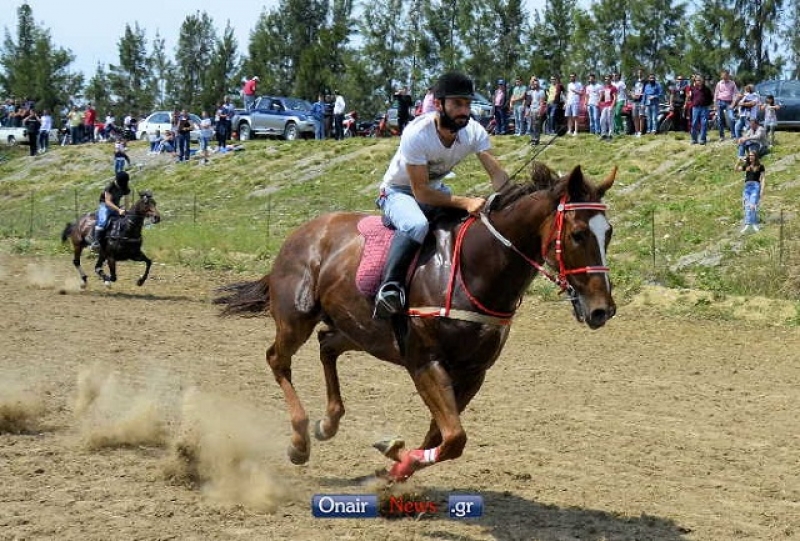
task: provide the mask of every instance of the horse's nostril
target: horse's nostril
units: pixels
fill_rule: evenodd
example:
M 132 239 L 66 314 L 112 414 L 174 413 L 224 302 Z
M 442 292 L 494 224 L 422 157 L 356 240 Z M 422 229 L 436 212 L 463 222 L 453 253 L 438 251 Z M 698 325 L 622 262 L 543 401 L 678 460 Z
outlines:
M 591 322 L 597 324 L 603 324 L 608 318 L 606 309 L 596 309 L 591 312 L 590 317 Z

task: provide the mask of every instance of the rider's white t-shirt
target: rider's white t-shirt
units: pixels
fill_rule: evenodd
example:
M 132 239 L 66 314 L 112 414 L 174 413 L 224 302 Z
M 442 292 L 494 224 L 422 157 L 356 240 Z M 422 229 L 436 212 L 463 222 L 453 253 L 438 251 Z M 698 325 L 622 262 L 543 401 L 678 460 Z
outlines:
M 399 148 L 392 159 L 381 184 L 382 190 L 390 186 L 410 186 L 410 179 L 406 165 L 427 165 L 429 173 L 429 185 L 436 186 L 460 162 L 467 156 L 471 154 L 487 151 L 491 148 L 490 138 L 482 125 L 471 118 L 466 127 L 458 131 L 455 142 L 449 148 L 444 146 L 438 136 L 435 122 L 437 114 L 427 114 L 417 118 L 406 127 L 402 134 Z

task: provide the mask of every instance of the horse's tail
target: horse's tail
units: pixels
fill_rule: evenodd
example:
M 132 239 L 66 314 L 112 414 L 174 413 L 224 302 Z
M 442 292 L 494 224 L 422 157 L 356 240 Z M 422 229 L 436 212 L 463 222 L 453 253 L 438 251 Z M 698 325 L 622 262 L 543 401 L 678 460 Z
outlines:
M 69 237 L 72 233 L 74 229 L 76 224 L 74 223 L 67 223 L 67 224 L 63 231 L 62 230 L 61 239 L 62 243 L 66 242 Z
M 220 315 L 262 314 L 270 308 L 269 274 L 256 281 L 234 283 L 216 289 L 218 296 L 212 301 L 214 304 L 225 305 Z

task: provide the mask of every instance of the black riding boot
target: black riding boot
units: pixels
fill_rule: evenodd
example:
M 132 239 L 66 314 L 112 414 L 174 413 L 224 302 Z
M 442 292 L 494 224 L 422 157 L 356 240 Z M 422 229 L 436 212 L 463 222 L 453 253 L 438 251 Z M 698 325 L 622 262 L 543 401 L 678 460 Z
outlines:
M 421 244 L 398 230 L 393 237 L 384 271 L 382 284 L 376 296 L 373 318 L 387 319 L 394 315 L 402 312 L 405 306 L 405 285 L 409 267 Z
M 104 238 L 105 233 L 105 229 L 101 229 L 93 228 L 93 234 L 92 241 L 89 247 L 91 250 L 96 252 L 99 251 L 102 242 Z

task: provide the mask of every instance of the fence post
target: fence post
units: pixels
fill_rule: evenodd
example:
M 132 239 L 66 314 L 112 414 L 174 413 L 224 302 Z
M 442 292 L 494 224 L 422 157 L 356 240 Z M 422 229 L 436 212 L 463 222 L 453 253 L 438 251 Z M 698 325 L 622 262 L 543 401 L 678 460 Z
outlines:
M 656 252 L 655 229 L 655 208 L 653 208 L 651 212 L 651 252 L 652 262 L 653 276 L 655 277 L 657 271 L 656 266 Z
M 74 195 L 75 213 L 75 217 L 76 221 L 80 219 L 79 211 L 78 192 L 77 187 L 74 191 Z
M 197 217 L 197 197 L 196 193 L 197 192 L 193 193 L 193 225 L 196 225 Z
M 267 239 L 269 240 L 271 235 L 270 231 L 271 229 L 271 194 L 267 195 L 266 210 L 266 229 Z
M 30 198 L 30 207 L 29 230 L 29 239 L 33 239 L 33 233 L 34 211 L 34 204 L 35 200 L 33 191 L 31 191 Z
M 784 261 L 784 211 L 781 207 L 780 215 L 779 238 L 779 265 L 783 267 Z

